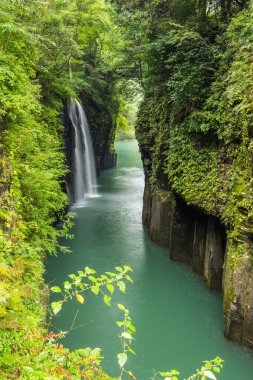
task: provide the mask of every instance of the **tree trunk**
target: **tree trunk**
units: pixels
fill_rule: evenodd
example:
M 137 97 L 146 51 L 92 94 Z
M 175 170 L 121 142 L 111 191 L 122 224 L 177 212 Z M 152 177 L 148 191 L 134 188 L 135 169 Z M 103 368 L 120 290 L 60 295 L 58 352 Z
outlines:
M 199 13 L 202 19 L 203 17 L 203 19 L 206 18 L 207 12 L 207 0 L 199 0 Z

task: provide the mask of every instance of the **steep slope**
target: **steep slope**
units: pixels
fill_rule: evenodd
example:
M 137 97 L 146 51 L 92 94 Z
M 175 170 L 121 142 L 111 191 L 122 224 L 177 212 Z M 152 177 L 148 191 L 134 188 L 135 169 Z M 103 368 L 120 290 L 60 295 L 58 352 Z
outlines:
M 249 6 L 230 21 L 228 28 L 214 39 L 210 32 L 170 23 L 161 26 L 156 40 L 152 42 L 148 53 L 150 80 L 139 114 L 137 137 L 140 145 L 146 176 L 143 219 L 148 224 L 151 237 L 159 243 L 169 246 L 172 259 L 191 263 L 195 271 L 202 274 L 211 289 L 221 289 L 223 280 L 225 331 L 226 336 L 253 348 L 252 238 L 253 234 L 252 213 L 252 160 L 253 86 L 252 82 L 253 66 L 252 62 L 253 42 L 252 6 Z
M 106 88 L 108 84 L 105 80 L 107 68 L 101 69 L 99 62 L 98 39 L 103 39 L 108 20 L 106 7 L 104 1 L 62 2 L 57 0 L 48 2 L 13 2 L 2 0 L 0 7 L 0 46 L 1 50 L 0 67 L 0 127 L 1 131 L 0 150 L 0 239 L 1 243 L 0 266 L 0 366 L 1 378 L 9 379 L 62 378 L 68 375 L 68 371 L 76 371 L 72 361 L 84 364 L 86 359 L 96 367 L 100 361 L 98 352 L 85 351 L 76 355 L 60 347 L 56 342 L 56 337 L 47 335 L 45 324 L 48 311 L 48 289 L 44 282 L 44 261 L 47 254 L 54 254 L 59 250 L 68 251 L 58 243 L 61 236 L 68 236 L 71 219 L 65 215 L 68 200 L 64 188 L 64 180 L 68 170 L 65 153 L 64 124 L 64 105 L 68 99 L 83 94 L 83 101 L 92 103 L 91 110 L 96 107 L 97 99 L 98 83 Z M 112 115 L 109 111 L 106 96 L 100 98 L 101 113 L 107 114 L 107 123 L 97 123 L 93 137 L 99 141 L 97 152 L 101 157 L 101 166 L 106 166 L 103 162 L 112 145 L 114 124 Z M 93 378 L 107 378 L 99 369 Z M 56 227 L 61 220 L 61 228 Z

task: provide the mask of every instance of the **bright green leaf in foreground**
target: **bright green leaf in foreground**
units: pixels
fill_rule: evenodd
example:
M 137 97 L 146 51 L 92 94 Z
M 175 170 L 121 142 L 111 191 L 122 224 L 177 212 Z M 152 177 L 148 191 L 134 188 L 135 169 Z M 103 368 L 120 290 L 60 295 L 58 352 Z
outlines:
M 62 301 L 57 301 L 59 302 L 52 302 L 51 306 L 54 314 L 57 315 L 62 308 Z
M 121 368 L 124 367 L 125 363 L 126 363 L 128 358 L 127 359 L 127 354 L 125 353 L 120 353 L 116 356 L 118 357 L 118 361 L 119 365 Z

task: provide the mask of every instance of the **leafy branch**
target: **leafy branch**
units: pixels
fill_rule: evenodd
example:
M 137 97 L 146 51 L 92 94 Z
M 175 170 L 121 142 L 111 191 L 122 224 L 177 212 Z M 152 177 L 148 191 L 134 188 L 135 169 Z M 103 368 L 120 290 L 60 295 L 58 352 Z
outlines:
M 214 373 L 220 373 L 224 362 L 221 358 L 217 357 L 213 360 L 209 361 L 204 361 L 204 364 L 200 370 L 199 369 L 192 375 L 186 379 L 184 380 L 207 380 L 209 379 L 214 380 L 218 380 L 217 379 Z M 164 379 L 165 380 L 179 380 L 179 377 L 177 377 L 181 374 L 176 370 L 172 370 L 168 372 L 160 372 L 160 374 Z
M 106 272 L 100 276 L 94 276 L 97 272 L 89 267 L 85 267 L 84 271 L 78 271 L 77 274 L 71 274 L 67 276 L 71 279 L 63 283 L 63 287 L 55 286 L 51 288 L 51 292 L 62 294 L 62 299 L 56 302 L 52 302 L 51 307 L 54 315 L 57 315 L 61 310 L 64 303 L 75 298 L 79 303 L 83 304 L 85 301 L 84 292 L 91 291 L 94 295 L 102 294 L 104 303 L 109 307 L 111 307 L 111 299 L 116 287 L 123 293 L 125 293 L 126 285 L 125 280 L 132 283 L 134 282 L 128 273 L 132 271 L 131 266 L 125 266 L 123 267 L 115 267 L 117 273 L 110 272 Z
M 126 285 L 125 281 L 133 283 L 132 279 L 128 273 L 132 271 L 131 266 L 125 266 L 123 267 L 115 267 L 117 273 L 111 272 L 107 272 L 99 276 L 95 276 L 97 272 L 89 267 L 85 267 L 84 271 L 78 271 L 77 274 L 72 274 L 68 275 L 71 281 L 65 281 L 62 288 L 58 286 L 53 286 L 50 290 L 54 293 L 58 293 L 62 295 L 62 299 L 51 303 L 52 312 L 56 316 L 60 311 L 64 303 L 75 298 L 78 302 L 82 304 L 85 302 L 85 298 L 83 294 L 86 291 L 90 291 L 97 296 L 97 295 L 102 294 L 104 303 L 109 307 L 111 307 L 111 300 L 116 287 L 123 293 L 125 293 Z M 126 372 L 132 379 L 136 379 L 132 372 L 125 370 L 125 365 L 128 359 L 127 354 L 128 353 L 136 354 L 131 347 L 131 344 L 133 339 L 132 335 L 136 330 L 132 323 L 132 320 L 129 314 L 129 310 L 122 304 L 118 304 L 118 308 L 123 312 L 124 316 L 123 320 L 116 322 L 118 326 L 122 328 L 122 332 L 119 336 L 123 350 L 124 351 L 117 355 L 119 364 L 121 371 L 119 380 L 121 380 L 124 372 Z M 60 334 L 54 336 L 54 340 L 65 336 L 69 332 L 60 332 Z
M 120 338 L 123 351 L 117 355 L 118 359 L 118 362 L 121 369 L 121 373 L 119 379 L 120 380 L 122 379 L 123 373 L 127 373 L 132 379 L 136 379 L 136 378 L 132 373 L 131 371 L 126 371 L 125 369 L 125 365 L 128 359 L 128 352 L 134 355 L 135 355 L 135 351 L 131 348 L 131 346 L 133 339 L 134 339 L 132 335 L 137 331 L 132 323 L 132 320 L 129 314 L 129 310 L 125 308 L 125 306 L 121 304 L 118 304 L 118 308 L 124 313 L 124 318 L 122 321 L 118 321 L 116 322 L 118 326 L 122 328 L 123 330 L 119 336 Z

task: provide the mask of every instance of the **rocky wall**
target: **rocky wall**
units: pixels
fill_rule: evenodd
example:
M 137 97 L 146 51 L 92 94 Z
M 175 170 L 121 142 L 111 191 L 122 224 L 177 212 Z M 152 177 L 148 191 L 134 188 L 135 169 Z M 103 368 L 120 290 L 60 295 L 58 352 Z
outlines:
M 162 246 L 167 246 L 171 259 L 173 260 L 190 264 L 195 272 L 202 275 L 208 287 L 213 290 L 222 290 L 222 278 L 225 252 L 226 250 L 226 235 L 224 227 L 214 217 L 203 214 L 192 207 L 187 206 L 182 200 L 178 198 L 169 190 L 161 190 L 153 196 L 148 182 L 146 182 L 144 194 L 143 215 L 143 221 L 148 227 L 150 238 Z
M 235 242 L 231 241 L 228 246 L 224 270 L 223 283 L 224 305 L 224 318 L 225 335 L 229 338 L 235 341 L 240 342 L 245 346 L 253 348 L 253 277 L 253 264 L 252 255 L 249 253 L 252 251 L 251 242 Z
M 84 107 L 89 124 L 94 149 L 94 153 L 96 158 L 96 162 L 98 174 L 100 170 L 111 168 L 116 166 L 117 159 L 117 155 L 115 151 L 114 146 L 115 132 L 116 126 L 110 113 L 108 104 L 108 99 L 104 98 L 104 104 L 99 104 L 90 98 L 84 95 L 81 95 L 81 100 Z
M 168 253 L 173 260 L 190 264 L 195 272 L 201 275 L 210 289 L 216 291 L 223 291 L 224 307 L 224 328 L 225 336 L 232 340 L 239 342 L 248 347 L 253 348 L 253 262 L 252 257 L 249 253 L 252 249 L 252 238 L 250 233 L 242 235 L 243 239 L 236 242 L 232 239 L 227 239 L 227 235 L 224 227 L 217 218 L 205 214 L 194 208 L 189 206 L 169 190 L 160 190 L 152 194 L 151 187 L 146 180 L 144 193 L 143 212 L 143 222 L 148 228 L 150 238 L 160 245 L 168 247 Z

